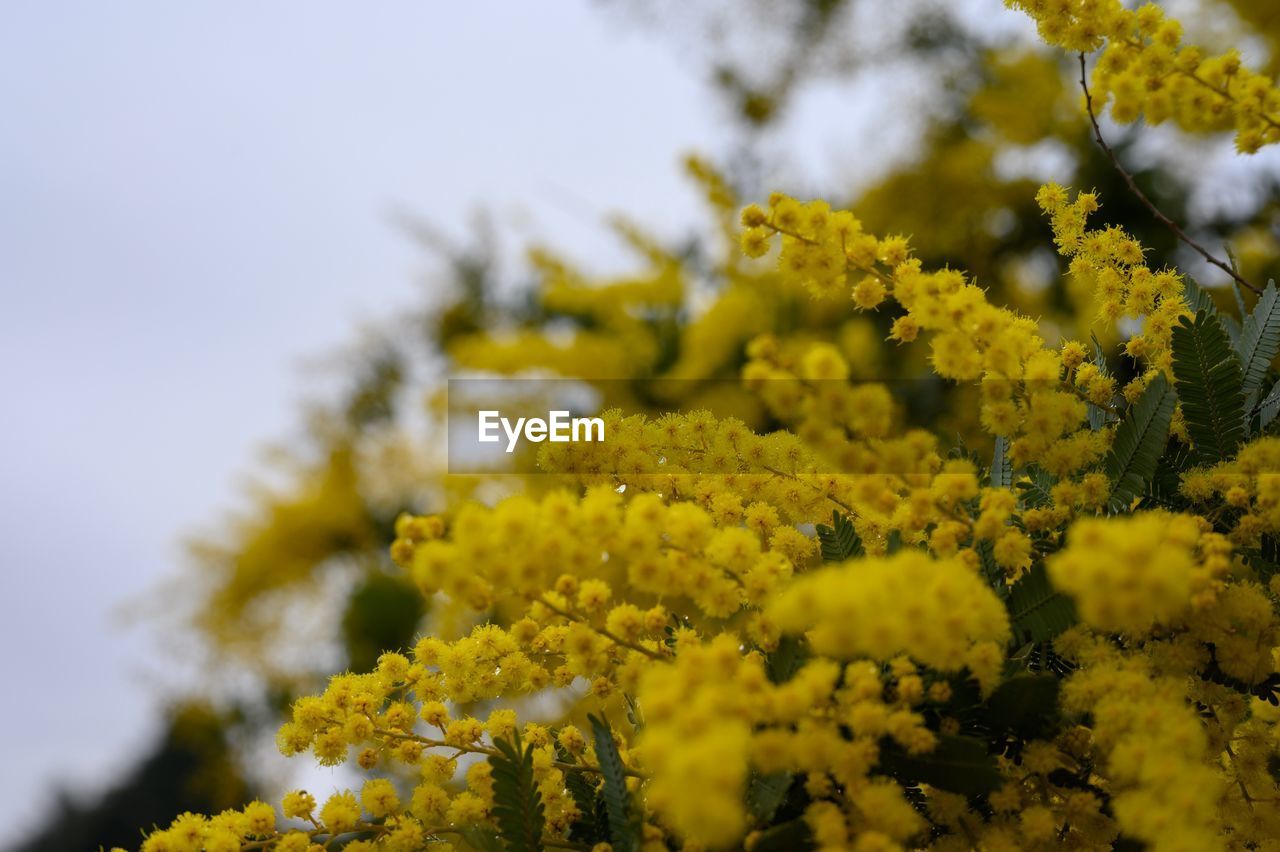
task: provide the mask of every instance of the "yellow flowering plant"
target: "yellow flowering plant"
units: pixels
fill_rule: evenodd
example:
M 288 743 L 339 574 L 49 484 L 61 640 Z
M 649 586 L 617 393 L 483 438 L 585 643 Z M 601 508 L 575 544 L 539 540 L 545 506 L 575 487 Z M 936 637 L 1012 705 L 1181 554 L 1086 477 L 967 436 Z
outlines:
M 390 518 L 389 570 L 432 629 L 293 700 L 275 738 L 281 753 L 364 773 L 359 790 L 289 794 L 211 816 L 184 814 L 145 837 L 146 852 L 260 849 L 835 849 L 1268 848 L 1280 834 L 1280 408 L 1280 292 L 1207 253 L 1128 179 L 1141 203 L 1183 243 L 1226 269 L 1247 293 L 1230 312 L 1176 267 L 1155 265 L 1145 245 L 1121 226 L 1094 222 L 1106 199 L 1051 183 L 1031 191 L 1089 317 L 1089 344 L 1035 319 L 962 270 L 931 262 L 914 238 L 874 230 L 848 208 L 780 193 L 742 207 L 728 181 L 705 161 L 690 162 L 731 247 L 717 267 L 722 286 L 698 315 L 686 310 L 695 284 L 687 264 L 624 222 L 618 228 L 647 261 L 646 275 L 601 283 L 541 250 L 539 304 L 499 331 L 450 312 L 440 323 L 441 349 L 456 368 L 512 376 L 533 367 L 583 380 L 599 393 L 606 441 L 545 445 L 514 459 L 512 473 L 466 479 L 427 467 L 434 510 Z M 1132 11 L 1114 0 L 1018 0 L 1049 44 L 1097 56 L 1080 117 L 1046 120 L 1092 132 L 1111 158 L 1093 108 L 1107 102 L 1116 121 L 1172 119 L 1191 133 L 1233 129 L 1242 153 L 1276 141 L 1280 106 L 1269 79 L 1183 44 L 1181 26 L 1150 5 Z M 267 558 L 238 563 L 206 615 L 233 627 L 264 590 L 308 579 L 317 557 L 378 535 L 355 498 L 361 448 L 346 446 L 329 456 L 303 500 L 275 503 L 276 522 L 249 538 L 274 553 L 289 530 L 304 550 L 275 574 Z M 929 428 L 908 428 L 906 410 L 929 394 Z M 569 338 L 548 332 L 548 317 L 577 321 Z M 1012 123 L 990 96 L 974 108 Z M 1048 76 L 1021 82 L 1058 97 Z M 1040 132 L 1020 121 L 1007 132 L 1021 140 Z M 943 422 L 967 439 L 949 448 Z

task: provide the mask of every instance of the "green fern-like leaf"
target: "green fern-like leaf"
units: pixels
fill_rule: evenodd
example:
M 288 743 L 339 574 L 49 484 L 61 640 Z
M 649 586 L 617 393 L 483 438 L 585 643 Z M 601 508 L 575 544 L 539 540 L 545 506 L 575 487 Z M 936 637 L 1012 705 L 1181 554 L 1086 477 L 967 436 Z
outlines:
M 1213 299 L 1190 275 L 1183 277 L 1184 287 L 1183 299 L 1192 313 L 1198 313 L 1202 311 L 1212 314 L 1217 314 L 1216 304 Z
M 1162 375 L 1157 375 L 1148 385 L 1139 399 L 1131 406 L 1126 416 L 1117 428 L 1111 450 L 1106 460 L 1105 469 L 1113 484 L 1109 504 L 1112 511 L 1121 511 L 1127 508 L 1136 497 L 1146 492 L 1148 483 L 1154 475 L 1168 435 L 1170 423 L 1178 397 Z
M 1225 314 L 1218 314 L 1217 317 L 1227 335 L 1228 341 L 1232 348 L 1236 349 L 1239 345 L 1242 332 L 1241 324 L 1232 317 Z
M 1009 587 L 1005 579 L 1005 572 L 995 561 L 993 543 L 988 540 L 979 540 L 976 545 L 975 549 L 979 556 L 979 565 L 983 578 L 997 595 L 1002 599 L 1007 599 L 1009 592 Z
M 811 828 L 805 819 L 797 818 L 777 824 L 761 832 L 751 845 L 752 852 L 808 852 L 817 848 L 815 844 Z
M 757 825 L 766 824 L 770 822 L 785 799 L 788 792 L 793 783 L 795 776 L 789 772 L 783 771 L 761 775 L 753 775 L 747 790 L 746 799 L 748 810 Z
M 1185 499 L 1181 493 L 1181 476 L 1191 466 L 1193 454 L 1187 445 L 1177 440 L 1169 442 L 1158 463 L 1156 471 L 1151 480 L 1149 489 L 1144 499 L 1152 505 L 1179 512 L 1185 506 Z
M 1230 457 L 1245 437 L 1245 399 L 1241 364 L 1230 347 L 1227 335 L 1217 317 L 1201 310 L 1193 320 L 1185 317 L 1173 330 L 1173 369 L 1177 390 L 1188 432 L 1195 445 L 1195 458 L 1198 465 L 1215 463 Z
M 1255 571 L 1258 579 L 1264 585 L 1268 584 L 1274 576 L 1280 573 L 1280 544 L 1275 537 L 1269 534 L 1263 534 L 1260 538 L 1259 547 L 1246 550 L 1241 553 Z
M 1258 558 L 1254 562 L 1260 581 L 1266 584 L 1280 571 L 1280 544 L 1274 536 L 1269 534 L 1265 534 L 1261 536 Z
M 1010 588 L 1006 604 L 1015 639 L 1021 643 L 1049 641 L 1076 623 L 1077 615 L 1074 604 L 1070 598 L 1054 589 L 1043 566 L 1038 564 L 1033 567 Z
M 1103 428 L 1111 418 L 1107 410 L 1089 401 L 1087 408 L 1088 422 L 1092 431 L 1097 431 Z M 1091 341 L 1093 348 L 1093 357 L 1092 362 L 1097 368 L 1100 375 L 1105 376 L 1110 376 L 1111 372 L 1106 359 L 1105 351 L 1095 333 L 1091 333 Z
M 1061 684 L 1060 678 L 1050 673 L 1019 675 L 1005 680 L 986 701 L 985 722 L 991 731 L 1019 736 L 1025 740 L 1046 736 L 1052 726 L 1052 720 L 1058 711 L 1058 700 Z
M 631 814 L 630 799 L 626 784 L 625 769 L 607 721 L 594 715 L 588 717 L 592 730 L 595 749 L 603 777 L 603 797 L 605 802 L 611 846 L 618 852 L 634 852 L 638 847 L 638 832 Z
M 542 835 L 545 819 L 545 810 L 540 793 L 534 778 L 532 745 L 522 749 L 518 731 L 513 740 L 496 740 L 494 744 L 499 753 L 490 758 L 494 785 L 494 799 L 493 816 L 498 825 L 501 838 L 510 852 L 535 852 L 542 848 Z
M 1019 508 L 1038 508 L 1051 505 L 1053 501 L 1051 490 L 1056 481 L 1052 475 L 1040 468 L 1033 466 L 1028 466 L 1025 479 L 1015 484 L 1019 492 Z
M 1013 473 L 1009 438 L 1002 436 L 996 436 L 995 446 L 990 473 L 990 485 L 994 488 L 1011 488 L 1013 483 Z
M 1265 429 L 1275 420 L 1280 411 L 1280 381 L 1277 381 L 1269 392 L 1258 405 L 1260 429 Z
M 778 647 L 766 656 L 766 671 L 772 683 L 784 683 L 790 680 L 800 669 L 809 658 L 809 652 L 807 642 L 803 637 L 791 636 L 783 636 L 778 643 Z
M 564 775 L 565 787 L 569 792 L 580 815 L 571 825 L 569 831 L 569 840 L 591 844 L 607 841 L 607 829 L 603 813 L 603 805 L 592 777 L 583 772 L 567 771 Z M 572 763 L 575 758 L 557 741 L 555 745 L 557 759 L 566 763 Z
M 833 526 L 818 524 L 815 529 L 821 545 L 822 559 L 827 562 L 840 562 L 863 556 L 865 551 L 862 542 L 850 520 L 838 511 L 833 511 Z
M 886 538 L 885 551 L 885 555 L 894 555 L 904 547 L 900 530 L 895 529 L 890 531 Z
M 1274 281 L 1269 281 L 1267 287 L 1259 298 L 1253 310 L 1244 320 L 1239 337 L 1233 344 L 1242 364 L 1243 380 L 1242 389 L 1246 398 L 1246 408 L 1252 410 L 1270 366 L 1280 349 L 1280 293 L 1277 289 Z
M 926 783 L 943 790 L 966 795 L 980 795 L 992 792 L 1003 784 L 1005 779 L 998 769 L 996 758 L 989 753 L 981 740 L 967 736 L 941 735 L 933 751 L 916 755 L 909 754 L 890 740 L 882 740 L 879 763 L 882 769 L 904 784 Z

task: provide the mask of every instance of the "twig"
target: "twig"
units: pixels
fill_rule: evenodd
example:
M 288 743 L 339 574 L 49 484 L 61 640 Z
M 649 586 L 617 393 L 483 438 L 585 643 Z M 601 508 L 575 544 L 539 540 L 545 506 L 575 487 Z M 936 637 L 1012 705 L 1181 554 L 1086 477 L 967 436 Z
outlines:
M 544 596 L 539 596 L 534 600 L 554 613 L 571 621 L 582 623 L 592 630 L 616 644 L 642 654 L 654 660 L 663 661 L 668 660 L 667 656 L 635 643 L 622 638 L 606 628 L 594 625 L 586 618 L 555 605 Z
M 1202 77 L 1193 70 L 1181 68 L 1175 68 L 1172 72 L 1186 77 L 1234 106 L 1240 102 L 1229 91 L 1229 85 L 1217 86 Z M 1263 122 L 1274 129 L 1280 129 L 1280 123 L 1265 112 L 1258 110 L 1253 113 Z M 1133 48 L 1142 49 L 1144 45 L 1140 39 L 1130 38 L 1125 40 L 1126 44 Z
M 497 748 L 472 744 L 461 746 L 451 744 L 443 740 L 430 738 L 411 732 L 399 732 L 376 727 L 373 732 L 387 739 L 410 740 L 432 748 L 454 748 L 458 750 L 459 755 L 468 753 L 492 756 L 501 756 L 502 754 Z M 598 766 L 587 763 L 576 763 L 554 760 L 550 763 L 555 767 L 564 771 L 573 771 L 592 774 L 603 774 L 603 770 Z M 624 766 L 624 775 L 644 779 L 648 777 L 645 773 Z
M 874 264 L 867 266 L 856 263 L 845 252 L 846 267 L 873 276 L 886 285 L 892 284 L 891 279 L 882 272 L 875 268 Z M 779 234 L 791 237 L 801 242 L 814 246 L 820 245 L 817 241 L 798 232 L 784 228 L 771 221 L 765 222 L 765 227 L 770 228 Z
M 1211 254 L 1184 231 L 1177 223 L 1161 212 L 1138 186 L 1130 173 L 1122 166 L 1113 150 L 1104 139 L 1093 108 L 1092 99 L 1087 82 L 1085 53 L 1081 52 L 1079 58 L 1081 75 L 1080 81 L 1085 97 L 1086 107 L 1093 130 L 1095 140 L 1108 157 L 1112 165 L 1121 176 L 1134 196 L 1144 205 L 1155 218 L 1169 228 L 1175 236 L 1199 254 L 1209 263 L 1221 269 L 1238 283 L 1256 294 L 1261 294 L 1262 290 L 1244 279 L 1229 265 Z

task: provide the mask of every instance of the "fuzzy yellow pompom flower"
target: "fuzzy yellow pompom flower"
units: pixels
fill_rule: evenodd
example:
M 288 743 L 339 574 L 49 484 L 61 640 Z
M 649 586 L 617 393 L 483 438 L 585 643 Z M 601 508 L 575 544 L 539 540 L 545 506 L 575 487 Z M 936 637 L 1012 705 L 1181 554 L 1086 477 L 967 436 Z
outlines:
M 904 652 L 920 662 L 950 672 L 981 659 L 981 646 L 999 646 L 1009 638 L 1009 622 L 1003 604 L 975 573 L 956 559 L 937 560 L 917 551 L 905 551 L 891 557 L 860 560 L 846 566 L 826 568 L 800 578 L 784 591 L 768 609 L 784 632 L 805 633 L 815 651 L 842 659 L 867 657 L 884 661 Z M 996 674 L 983 665 L 983 674 L 990 683 Z
M 1078 520 L 1068 531 L 1065 548 L 1048 559 L 1047 565 L 1052 584 L 1074 596 L 1083 620 L 1103 630 L 1142 634 L 1161 624 L 1173 623 L 1192 606 L 1194 596 L 1212 583 L 1213 576 L 1197 556 L 1197 544 L 1201 536 L 1200 520 L 1190 516 L 1151 512 L 1127 518 Z

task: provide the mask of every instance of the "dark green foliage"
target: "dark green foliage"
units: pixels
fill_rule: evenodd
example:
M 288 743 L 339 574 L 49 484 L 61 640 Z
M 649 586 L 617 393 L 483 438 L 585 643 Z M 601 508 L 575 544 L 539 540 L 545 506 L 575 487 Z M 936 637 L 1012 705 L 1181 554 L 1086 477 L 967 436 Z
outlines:
M 1178 441 L 1173 441 L 1168 446 L 1164 454 L 1159 460 L 1156 471 L 1151 480 L 1145 501 L 1153 505 L 1177 511 L 1184 507 L 1185 501 L 1180 492 L 1182 473 L 1191 466 L 1192 452 L 1188 446 Z
M 1010 444 L 1008 437 L 997 436 L 995 440 L 995 448 L 990 473 L 990 485 L 994 488 L 1011 488 L 1013 481 L 1013 473 L 1012 464 L 1009 452 Z
M 639 833 L 631 812 L 630 799 L 626 784 L 625 768 L 608 724 L 603 718 L 591 715 L 589 719 L 592 730 L 595 749 L 603 777 L 603 797 L 606 808 L 610 843 L 616 852 L 631 852 L 638 848 Z
M 574 771 L 564 772 L 565 784 L 580 814 L 579 818 L 570 827 L 569 836 L 570 840 L 591 845 L 608 840 L 607 816 L 604 811 L 604 804 L 596 785 L 586 773 Z M 573 756 L 557 742 L 556 747 L 557 759 L 563 762 L 573 762 Z
M 1238 283 L 1233 282 L 1231 288 L 1234 302 L 1239 316 L 1243 318 L 1248 314 L 1243 297 L 1241 288 Z
M 1026 472 L 1028 479 L 1018 482 L 1016 487 L 1019 491 L 1019 502 L 1020 508 L 1037 508 L 1051 505 L 1052 501 L 1051 489 L 1055 482 L 1054 478 L 1047 472 L 1037 467 L 1029 466 Z
M 1089 401 L 1087 405 L 1088 422 L 1091 430 L 1096 431 L 1102 428 L 1108 422 L 1109 416 L 1107 410 Z M 1104 351 L 1095 333 L 1091 333 L 1091 340 L 1094 353 L 1093 362 L 1103 376 L 1111 375 L 1106 359 Z
M 981 570 L 983 577 L 994 592 L 1002 599 L 1007 599 L 1009 594 L 1009 587 L 1005 580 L 1005 573 L 995 561 L 994 556 L 994 546 L 990 540 L 982 540 L 977 542 L 975 549 L 979 556 Z
M 1033 674 L 1052 674 L 1058 677 L 1064 677 L 1077 667 L 1068 660 L 1060 656 L 1054 651 L 1052 641 L 1029 643 L 1010 656 L 1009 663 L 1023 666 L 1026 672 Z
M 753 775 L 747 793 L 746 800 L 749 812 L 756 824 L 769 824 L 783 802 L 794 780 L 794 774 L 787 772 L 777 772 L 765 775 Z
M 895 529 L 890 531 L 886 541 L 886 547 L 885 551 L 886 555 L 893 555 L 900 551 L 902 547 L 902 542 L 900 530 Z
M 545 816 L 545 809 L 533 773 L 533 746 L 523 747 L 518 731 L 512 740 L 495 740 L 494 746 L 501 753 L 490 758 L 494 783 L 494 802 L 493 815 L 507 849 L 513 852 L 535 852 L 540 849 Z
M 1044 736 L 1051 731 L 1053 719 L 1057 712 L 1057 703 L 1061 682 L 1059 678 L 1051 674 L 1025 674 L 1006 679 L 987 700 L 986 722 L 993 731 L 1028 739 Z
M 912 756 L 888 739 L 881 741 L 879 767 L 903 784 L 925 783 L 946 791 L 967 795 L 982 795 L 991 792 L 1005 783 L 994 758 L 980 739 L 964 736 L 944 735 L 939 737 L 936 748 L 927 753 Z
M 821 555 L 825 562 L 840 562 L 863 556 L 865 552 L 862 542 L 850 520 L 838 511 L 832 511 L 833 526 L 821 524 L 816 525 L 816 532 L 821 544 Z
M 1216 314 L 1217 310 L 1215 302 L 1209 294 L 1203 290 L 1191 276 L 1183 276 L 1184 286 L 1184 300 L 1192 313 L 1198 313 L 1202 311 L 1212 314 Z
M 805 852 L 816 848 L 811 830 L 804 819 L 794 819 L 774 826 L 762 832 L 751 847 L 752 852 Z
M 1233 348 L 1239 345 L 1240 338 L 1242 331 L 1240 323 L 1236 321 L 1233 317 L 1223 314 L 1219 314 L 1218 319 L 1227 335 L 1228 340 Z
M 1280 381 L 1277 381 L 1270 391 L 1258 405 L 1260 429 L 1265 430 L 1276 418 L 1280 411 Z
M 1212 464 L 1232 456 L 1245 436 L 1245 398 L 1241 366 L 1218 319 L 1202 310 L 1193 320 L 1185 318 L 1173 330 L 1173 370 L 1188 432 L 1195 445 L 1195 458 L 1198 465 Z
M 1116 430 L 1114 441 L 1105 463 L 1105 469 L 1113 484 L 1108 506 L 1114 511 L 1124 511 L 1136 497 L 1146 492 L 1148 483 L 1154 475 L 1167 438 L 1170 422 L 1178 397 L 1162 375 L 1157 375 L 1148 385 L 1139 399 L 1133 404 Z
M 1147 492 L 1162 505 L 1171 505 L 1182 499 L 1178 492 L 1181 486 L 1181 477 L 1192 465 L 1194 455 L 1191 447 L 1174 438 L 1165 449 L 1165 454 L 1160 456 L 1160 463 L 1156 464 L 1156 475 L 1151 477 L 1151 486 Z
M 1260 539 L 1260 547 L 1256 550 L 1246 551 L 1245 556 L 1247 560 L 1257 573 L 1259 581 L 1266 585 L 1280 570 L 1280 544 L 1272 534 L 1263 534 Z
M 1242 389 L 1246 397 L 1256 398 L 1271 363 L 1280 349 L 1280 294 L 1277 290 L 1275 283 L 1271 280 L 1252 311 L 1244 320 L 1235 349 L 1242 365 L 1243 379 Z
M 415 586 L 407 580 L 376 571 L 356 588 L 348 600 L 342 619 L 342 634 L 348 657 L 347 666 L 354 671 L 366 671 L 375 667 L 379 656 L 385 651 L 401 649 L 411 645 L 425 611 L 424 599 Z
M 767 675 L 773 683 L 784 683 L 790 680 L 803 665 L 809 656 L 807 644 L 802 637 L 786 635 L 781 638 L 777 648 L 766 656 Z
M 597 798 L 595 789 L 581 772 L 565 772 L 566 785 L 580 813 L 579 817 L 572 825 L 569 834 L 571 840 L 593 844 L 604 841 L 608 837 L 607 816 L 603 822 L 600 817 L 605 816 L 598 807 L 603 802 Z
M 980 469 L 984 461 L 977 452 L 966 445 L 963 436 L 957 434 L 955 438 L 955 445 L 950 448 L 947 453 L 947 460 L 966 461 L 973 465 L 975 469 Z
M 1015 641 L 1022 642 L 1043 642 L 1055 637 L 1076 623 L 1077 616 L 1074 604 L 1069 597 L 1058 592 L 1053 588 L 1042 564 L 1036 564 L 1012 586 L 1006 604 Z

